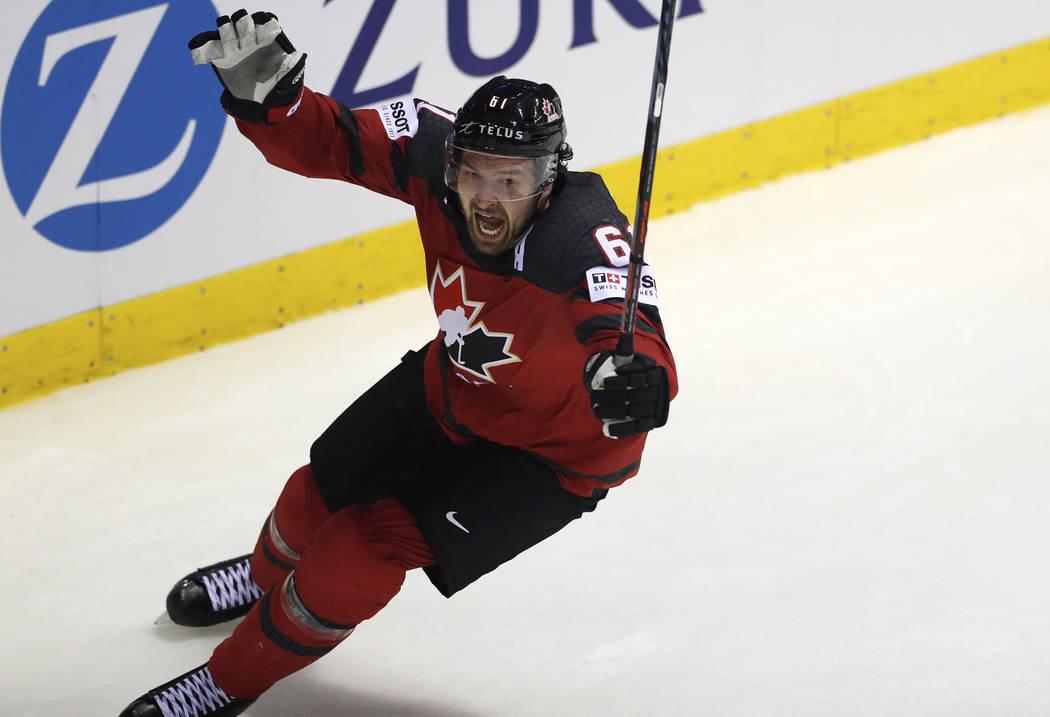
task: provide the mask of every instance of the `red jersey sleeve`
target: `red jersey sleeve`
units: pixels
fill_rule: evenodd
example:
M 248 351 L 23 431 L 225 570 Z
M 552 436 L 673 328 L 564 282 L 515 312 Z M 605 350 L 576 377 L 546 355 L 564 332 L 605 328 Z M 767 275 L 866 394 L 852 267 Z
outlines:
M 378 109 L 368 109 L 352 111 L 331 97 L 304 88 L 302 100 L 294 114 L 274 125 L 252 124 L 237 120 L 238 130 L 257 147 L 270 164 L 305 177 L 343 180 L 412 204 L 405 161 L 407 144 L 412 140 L 409 132 L 388 133 Z M 391 134 L 401 135 L 394 139 Z
M 566 456 L 565 465 L 585 465 L 606 473 L 606 477 L 600 480 L 562 468 L 556 471 L 564 487 L 577 494 L 590 495 L 594 489 L 616 486 L 637 473 L 647 434 L 618 439 L 607 438 L 602 432 L 602 423 L 594 417 L 589 405 L 589 395 L 583 383 L 581 366 L 578 392 L 586 401 L 587 409 L 574 430 L 580 434 L 574 444 L 573 457 Z M 576 335 L 583 345 L 583 353 L 589 356 L 599 351 L 615 349 L 618 338 L 622 302 L 593 302 L 586 299 L 577 299 L 571 303 L 570 310 L 576 323 Z M 634 337 L 635 353 L 649 356 L 667 369 L 670 398 L 674 398 L 678 390 L 677 372 L 672 353 L 664 337 L 658 318 L 651 318 L 639 310 Z

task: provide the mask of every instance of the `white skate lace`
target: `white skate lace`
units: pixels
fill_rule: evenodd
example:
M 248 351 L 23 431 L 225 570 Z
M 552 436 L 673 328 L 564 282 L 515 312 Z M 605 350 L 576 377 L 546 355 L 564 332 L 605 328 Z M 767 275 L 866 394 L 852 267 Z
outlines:
M 244 605 L 259 599 L 263 593 L 250 577 L 250 560 L 245 560 L 212 572 L 203 574 L 201 578 L 214 609 L 219 610 L 227 609 Z
M 206 666 L 180 679 L 177 683 L 154 696 L 154 700 L 164 717 L 203 717 L 232 702 L 232 698 L 215 685 L 208 667 Z

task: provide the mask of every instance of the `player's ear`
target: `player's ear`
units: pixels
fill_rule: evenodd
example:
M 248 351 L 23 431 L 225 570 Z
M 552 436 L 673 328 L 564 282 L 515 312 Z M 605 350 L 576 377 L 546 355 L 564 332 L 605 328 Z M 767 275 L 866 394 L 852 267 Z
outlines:
M 553 184 L 547 187 L 540 193 L 536 211 L 543 211 L 548 208 L 551 195 L 553 191 Z

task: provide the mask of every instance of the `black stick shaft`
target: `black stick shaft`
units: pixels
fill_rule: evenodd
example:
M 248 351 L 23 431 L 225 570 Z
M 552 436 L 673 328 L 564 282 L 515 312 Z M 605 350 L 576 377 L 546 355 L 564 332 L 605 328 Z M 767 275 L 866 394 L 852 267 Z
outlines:
M 634 353 L 633 341 L 642 268 L 644 264 L 644 252 L 662 112 L 676 0 L 664 0 L 659 25 L 658 38 L 640 174 L 627 287 L 616 354 L 622 364 L 628 362 Z

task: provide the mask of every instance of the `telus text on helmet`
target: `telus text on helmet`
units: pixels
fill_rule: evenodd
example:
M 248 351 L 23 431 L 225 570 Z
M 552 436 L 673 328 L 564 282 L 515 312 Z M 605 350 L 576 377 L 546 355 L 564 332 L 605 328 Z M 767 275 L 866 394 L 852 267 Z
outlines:
M 351 107 L 374 106 L 392 98 L 411 95 L 422 63 L 417 64 L 410 72 L 379 86 L 359 89 L 358 84 L 398 0 L 373 0 L 363 23 L 351 47 L 346 61 L 329 94 Z M 535 42 L 539 26 L 539 0 L 519 0 L 518 32 L 514 43 L 503 53 L 494 57 L 481 57 L 473 51 L 468 33 L 469 0 L 447 0 L 448 12 L 447 34 L 450 57 L 459 70 L 474 77 L 487 77 L 499 74 L 516 64 L 526 55 Z M 572 40 L 569 50 L 599 41 L 594 32 L 594 3 L 599 2 L 607 3 L 631 27 L 638 29 L 656 26 L 658 21 L 639 0 L 572 0 Z M 678 19 L 704 12 L 700 0 L 679 0 Z M 337 0 L 324 0 L 326 5 Z
M 526 139 L 527 133 L 522 130 L 514 130 L 510 128 L 496 125 L 475 125 L 476 130 L 480 134 L 498 137 L 504 137 L 509 139 L 522 140 Z

